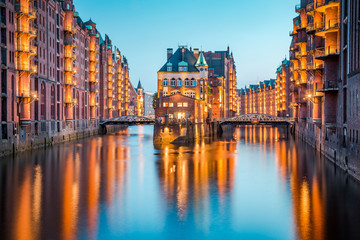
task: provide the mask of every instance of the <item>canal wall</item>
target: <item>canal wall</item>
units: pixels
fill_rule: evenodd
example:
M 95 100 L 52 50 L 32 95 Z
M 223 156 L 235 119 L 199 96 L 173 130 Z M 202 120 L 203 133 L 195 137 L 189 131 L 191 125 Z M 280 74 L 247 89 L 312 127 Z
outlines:
M 189 121 L 188 122 L 178 123 L 159 124 L 159 123 L 155 124 L 154 129 L 154 145 L 175 144 L 179 145 L 192 143 L 199 139 L 206 138 L 216 138 L 221 136 L 223 131 L 222 127 L 220 126 L 218 122 L 204 123 L 193 123 Z
M 59 133 L 50 131 L 41 133 L 37 136 L 25 135 L 20 138 L 16 138 L 12 141 L 3 141 L 0 145 L 0 158 L 5 157 L 9 155 L 26 151 L 33 149 L 44 148 L 52 146 L 56 144 L 61 143 L 73 141 L 80 139 L 103 134 L 105 130 L 99 126 L 101 125 L 95 124 L 97 125 L 91 125 L 86 128 L 82 128 L 75 131 L 73 130 L 65 130 Z M 106 133 L 113 133 L 127 128 L 127 126 L 105 126 Z
M 320 152 L 326 159 L 334 163 L 338 167 L 359 181 L 360 181 L 360 157 L 359 150 L 353 147 L 353 145 L 346 142 L 346 139 L 340 139 L 336 134 L 334 129 L 325 128 L 318 124 L 314 124 L 303 121 L 298 121 L 294 123 L 295 130 L 295 134 L 298 139 L 306 143 L 311 146 L 316 150 Z

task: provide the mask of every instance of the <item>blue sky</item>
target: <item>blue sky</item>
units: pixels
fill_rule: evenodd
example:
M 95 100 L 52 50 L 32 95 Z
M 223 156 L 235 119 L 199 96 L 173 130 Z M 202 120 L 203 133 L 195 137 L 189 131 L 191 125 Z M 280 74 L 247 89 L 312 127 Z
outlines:
M 108 33 L 113 42 L 129 60 L 131 82 L 136 85 L 140 77 L 145 90 L 156 91 L 157 72 L 166 61 L 166 48 L 172 48 L 176 49 L 178 45 L 188 44 L 188 46 L 201 48 L 205 51 L 225 50 L 228 44 L 233 52 L 237 68 L 238 88 L 266 79 L 274 78 L 276 69 L 284 58 L 289 55 L 289 47 L 291 40 L 288 33 L 292 28 L 292 18 L 296 16 L 295 6 L 300 0 L 174 0 L 104 0 L 100 1 L 92 0 L 74 0 L 75 7 L 84 21 L 91 17 L 102 34 Z

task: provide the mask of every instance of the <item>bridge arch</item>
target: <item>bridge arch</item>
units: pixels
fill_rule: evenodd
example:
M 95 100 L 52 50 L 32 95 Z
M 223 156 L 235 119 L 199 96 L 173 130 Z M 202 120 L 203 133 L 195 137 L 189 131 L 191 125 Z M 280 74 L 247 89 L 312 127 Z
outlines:
M 221 122 L 220 121 L 220 125 L 255 125 L 259 124 L 268 125 L 291 125 L 293 124 L 291 120 L 279 117 L 266 114 L 253 113 L 251 114 L 247 114 L 236 116 L 232 118 L 227 119 Z

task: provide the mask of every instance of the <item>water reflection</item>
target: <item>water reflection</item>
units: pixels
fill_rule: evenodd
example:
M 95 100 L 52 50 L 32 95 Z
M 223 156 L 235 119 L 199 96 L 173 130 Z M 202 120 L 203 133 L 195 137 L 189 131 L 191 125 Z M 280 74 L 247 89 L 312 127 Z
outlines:
M 310 148 L 287 137 L 285 130 L 266 127 L 247 127 L 237 128 L 232 138 L 211 142 L 207 140 L 200 141 L 190 146 L 163 145 L 157 150 L 153 147 L 151 127 L 133 127 L 122 133 L 101 137 L 96 137 L 43 150 L 38 150 L 0 161 L 0 239 L 110 239 L 122 237 L 129 239 L 197 239 L 201 238 L 216 239 L 220 238 L 271 239 L 360 239 L 360 189 L 359 185 L 328 162 L 321 158 Z

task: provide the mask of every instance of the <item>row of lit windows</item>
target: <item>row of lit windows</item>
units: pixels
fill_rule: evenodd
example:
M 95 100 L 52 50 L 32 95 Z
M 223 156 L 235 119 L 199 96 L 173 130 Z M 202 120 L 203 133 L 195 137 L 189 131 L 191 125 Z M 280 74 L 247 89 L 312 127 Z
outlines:
M 177 105 L 177 107 L 188 107 L 188 103 L 186 102 L 178 102 Z M 168 102 L 164 102 L 163 105 L 163 107 L 174 107 L 174 103 L 173 102 L 169 102 L 168 104 Z
M 189 79 L 185 79 L 183 84 L 182 78 L 181 80 L 180 78 L 177 80 L 176 81 L 173 77 L 170 82 L 170 86 L 175 87 L 175 86 L 179 87 L 183 86 L 188 87 L 190 86 L 190 82 L 191 83 L 191 87 L 195 87 L 196 85 L 196 81 L 195 79 L 191 79 L 191 81 Z M 163 82 L 162 86 L 166 87 L 169 86 L 169 82 L 168 79 L 165 78 L 163 81 Z

